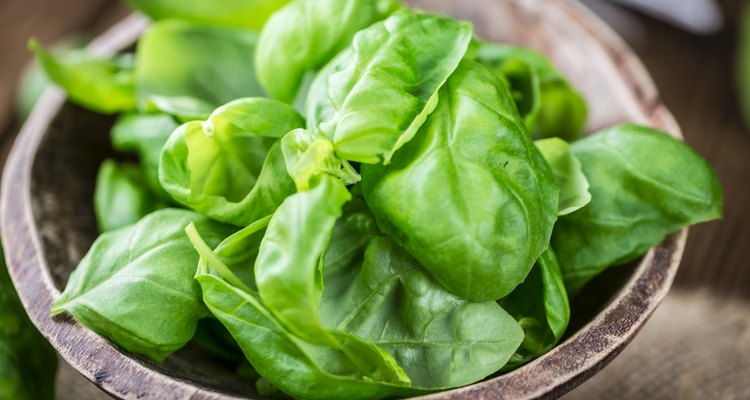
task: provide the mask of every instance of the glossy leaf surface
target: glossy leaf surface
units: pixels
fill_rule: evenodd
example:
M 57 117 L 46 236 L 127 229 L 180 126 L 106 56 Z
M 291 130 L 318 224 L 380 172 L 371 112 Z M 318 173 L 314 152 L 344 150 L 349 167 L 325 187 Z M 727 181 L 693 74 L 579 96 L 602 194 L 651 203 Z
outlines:
M 320 322 L 317 316 L 317 310 L 323 290 L 324 257 L 337 219 L 341 216 L 343 205 L 352 198 L 343 183 L 328 175 L 320 175 L 309 190 L 297 193 L 287 198 L 272 217 L 268 228 L 260 246 L 260 251 L 255 266 L 255 278 L 263 303 L 271 310 L 278 320 L 297 336 L 314 343 L 326 343 L 335 347 L 336 340 Z
M 586 206 L 591 200 L 591 195 L 588 190 L 589 184 L 581 169 L 581 164 L 571 152 L 569 144 L 561 139 L 557 138 L 549 138 L 535 141 L 534 144 L 541 153 L 549 165 L 555 175 L 558 186 L 560 189 L 558 210 L 559 215 L 567 215 Z
M 272 97 L 287 102 L 292 102 L 298 94 L 306 74 L 319 70 L 341 50 L 349 46 L 355 33 L 387 17 L 400 7 L 397 0 L 295 0 L 272 16 L 261 32 L 256 53 L 256 67 L 258 78 L 266 92 Z M 281 47 L 289 51 L 278 51 Z
M 425 14 L 406 13 L 393 16 L 358 33 L 354 38 L 350 62 L 344 69 L 331 75 L 328 81 L 328 94 L 336 113 L 334 119 L 322 127 L 323 133 L 333 140 L 337 155 L 348 160 L 367 163 L 388 162 L 396 151 L 413 137 L 437 104 L 437 92 L 456 68 L 466 52 L 472 35 L 471 24 L 443 17 Z
M 496 300 L 508 294 L 523 281 L 536 260 L 548 244 L 558 207 L 558 191 L 554 176 L 541 155 L 529 141 L 508 91 L 504 84 L 482 65 L 466 60 L 441 90 L 438 107 L 412 141 L 396 153 L 390 165 L 362 165 L 362 185 L 364 196 L 382 229 L 404 247 L 448 289 L 461 297 L 475 301 Z
M 188 224 L 193 223 L 200 227 L 207 242 L 215 245 L 232 232 L 232 228 L 216 223 L 188 210 L 165 209 L 150 214 L 134 225 L 102 234 L 96 241 L 70 277 L 65 291 L 52 303 L 52 316 L 65 312 L 90 329 L 105 336 L 127 351 L 146 355 L 159 362 L 186 344 L 193 336 L 199 319 L 207 316 L 208 312 L 201 300 L 200 288 L 193 278 L 198 258 L 183 230 Z
M 364 254 L 364 259 L 356 259 L 348 265 L 326 265 L 326 289 L 320 311 L 327 324 L 357 335 L 381 347 L 390 353 L 411 378 L 413 386 L 431 389 L 447 388 L 465 385 L 481 379 L 495 372 L 506 363 L 523 339 L 523 333 L 517 322 L 494 301 L 475 303 L 460 298 L 447 291 L 404 250 L 400 248 L 389 238 L 379 237 L 372 240 Z M 347 237 L 354 235 L 350 230 Z
M 503 369 L 511 370 L 545 353 L 554 347 L 561 339 L 567 328 L 570 318 L 570 306 L 561 271 L 553 250 L 548 248 L 541 256 L 524 282 L 520 285 L 509 295 L 497 302 L 517 320 L 524 332 L 523 343 Z
M 236 100 L 218 109 L 204 122 L 195 121 L 182 125 L 170 136 L 162 154 L 159 173 L 161 186 L 178 202 L 216 220 L 240 226 L 245 226 L 272 213 L 288 195 L 295 192 L 294 184 L 287 173 L 285 162 L 277 139 L 288 132 L 304 125 L 304 121 L 292 107 L 274 100 L 261 98 L 248 98 Z
M 339 344 L 338 348 L 323 344 L 314 344 L 301 339 L 286 329 L 263 304 L 257 293 L 251 287 L 250 282 L 244 281 L 235 274 L 236 267 L 231 267 L 224 263 L 223 251 L 212 252 L 198 240 L 194 240 L 202 257 L 196 277 L 202 287 L 205 301 L 211 311 L 229 330 L 254 368 L 272 385 L 297 398 L 321 399 L 349 399 L 353 397 L 365 399 L 413 395 L 420 392 L 408 387 L 408 379 L 388 354 L 352 335 L 338 331 L 328 331 Z M 350 353 L 353 347 L 358 353 Z
M 687 226 L 722 217 L 723 193 L 715 172 L 706 161 L 686 145 L 659 131 L 636 125 L 620 125 L 589 136 L 570 145 L 572 152 L 580 160 L 584 172 L 590 183 L 591 203 L 579 211 L 561 218 L 556 225 L 552 240 L 569 294 L 574 295 L 590 280 L 609 266 L 622 264 L 632 261 L 660 242 L 669 234 Z

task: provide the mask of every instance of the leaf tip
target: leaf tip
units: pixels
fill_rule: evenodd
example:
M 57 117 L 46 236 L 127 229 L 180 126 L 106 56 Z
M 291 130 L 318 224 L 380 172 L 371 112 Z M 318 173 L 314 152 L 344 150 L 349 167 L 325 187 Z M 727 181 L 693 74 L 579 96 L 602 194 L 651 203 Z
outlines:
M 27 48 L 32 51 L 37 52 L 37 51 L 42 49 L 41 45 L 36 37 L 32 36 L 33 37 L 30 37 L 27 43 Z

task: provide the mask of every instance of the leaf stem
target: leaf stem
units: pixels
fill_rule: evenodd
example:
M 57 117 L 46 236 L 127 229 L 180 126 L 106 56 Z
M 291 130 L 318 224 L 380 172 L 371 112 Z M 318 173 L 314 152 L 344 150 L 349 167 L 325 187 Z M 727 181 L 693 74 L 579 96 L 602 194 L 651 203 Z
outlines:
M 250 288 L 241 281 L 231 270 L 228 266 L 226 266 L 214 252 L 205 242 L 200 235 L 193 223 L 190 223 L 185 229 L 186 234 L 196 250 L 204 261 L 209 264 L 218 272 L 218 276 L 225 280 L 228 283 L 238 288 L 248 292 L 252 292 Z

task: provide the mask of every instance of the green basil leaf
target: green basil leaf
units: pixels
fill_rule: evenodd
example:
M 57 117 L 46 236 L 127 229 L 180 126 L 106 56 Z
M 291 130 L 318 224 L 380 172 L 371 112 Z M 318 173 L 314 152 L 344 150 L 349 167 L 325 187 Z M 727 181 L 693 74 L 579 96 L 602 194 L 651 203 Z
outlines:
M 569 141 L 578 137 L 584 129 L 588 112 L 586 103 L 582 95 L 566 80 L 558 69 L 544 56 L 529 49 L 480 41 L 477 56 L 478 61 L 492 68 L 495 73 L 503 77 L 509 84 L 528 131 L 535 138 L 559 137 Z
M 149 97 L 148 108 L 153 111 L 156 111 L 171 115 L 181 122 L 188 122 L 196 120 L 206 120 L 217 106 L 194 97 L 186 96 L 165 96 L 153 95 Z
M 290 131 L 304 124 L 304 120 L 295 109 L 287 104 L 267 98 L 254 98 L 250 97 L 234 100 L 220 107 L 214 111 L 203 125 L 209 135 L 232 135 L 252 134 L 277 139 L 282 137 Z
M 124 54 L 109 58 L 93 56 L 85 51 L 70 52 L 64 57 L 56 57 L 46 51 L 36 40 L 32 39 L 29 44 L 30 49 L 34 51 L 47 76 L 56 84 L 66 91 L 72 101 L 94 111 L 106 114 L 111 114 L 136 109 L 135 86 L 135 80 L 132 54 Z
M 549 138 L 535 141 L 535 145 L 550 166 L 556 178 L 557 183 L 560 190 L 559 198 L 558 215 L 566 215 L 576 211 L 585 206 L 591 201 L 591 195 L 588 190 L 589 184 L 581 168 L 581 164 L 571 152 L 569 144 L 561 139 L 557 138 Z
M 335 57 L 319 71 L 309 88 L 305 104 L 307 117 L 307 129 L 322 135 L 321 124 L 326 121 L 333 121 L 336 117 L 336 110 L 329 97 L 329 82 L 331 76 L 344 70 L 350 62 L 354 50 L 350 47 L 345 49 Z
M 41 63 L 37 60 L 34 61 L 25 66 L 20 76 L 17 89 L 15 95 L 15 107 L 16 117 L 21 121 L 25 121 L 44 92 L 52 82 L 42 68 Z M 87 43 L 81 36 L 73 36 L 56 41 L 53 47 L 50 51 L 59 57 L 65 59 L 65 54 L 76 51 L 82 51 L 85 47 Z
M 403 246 L 450 291 L 466 299 L 477 301 L 496 300 L 508 294 L 523 281 L 537 259 L 547 246 L 557 214 L 558 191 L 554 175 L 538 151 L 529 141 L 508 91 L 504 84 L 482 65 L 466 60 L 456 71 L 440 92 L 440 102 L 414 139 L 396 153 L 390 165 L 362 165 L 362 187 L 365 199 L 372 210 L 382 230 Z
M 179 19 L 202 24 L 222 25 L 259 30 L 271 15 L 286 4 L 289 0 L 183 0 L 127 0 L 130 5 L 137 10 L 156 20 L 167 19 Z
M 415 395 L 422 392 L 408 387 L 408 379 L 392 358 L 385 351 L 355 336 L 341 331 L 329 330 L 328 333 L 338 345 L 334 347 L 323 344 L 314 344 L 301 339 L 289 331 L 262 302 L 250 283 L 238 277 L 236 268 L 243 268 L 238 264 L 231 268 L 223 260 L 228 247 L 213 252 L 202 241 L 195 230 L 189 228 L 188 232 L 201 255 L 201 259 L 196 277 L 203 290 L 204 300 L 213 315 L 223 323 L 233 336 L 254 368 L 272 385 L 297 398 L 316 399 L 348 399 L 352 398 L 375 399 L 386 397 Z M 247 239 L 251 235 L 259 233 L 263 223 L 245 229 L 245 242 L 251 245 L 259 239 Z M 237 254 L 235 250 L 230 250 L 229 255 Z
M 353 261 L 361 265 L 362 257 L 365 248 L 373 237 L 382 235 L 373 216 L 364 201 L 352 191 L 352 199 L 344 205 L 342 217 L 336 223 L 328 249 L 325 255 L 325 280 L 328 281 L 329 274 L 333 271 L 342 271 L 351 270 L 350 265 Z M 323 296 L 331 296 L 331 286 L 327 284 Z
M 354 168 L 346 161 L 335 155 L 333 145 L 328 139 L 304 129 L 297 129 L 282 137 L 281 146 L 288 172 L 294 181 L 299 191 L 303 191 L 309 189 L 311 179 L 322 172 L 340 178 L 346 185 L 356 184 L 361 178 Z
M 52 400 L 54 396 L 54 387 L 57 368 L 57 356 L 55 351 L 38 331 L 30 320 L 16 293 L 9 275 L 3 253 L 0 247 L 0 398 L 4 399 L 25 400 Z
M 141 170 L 138 166 L 131 164 L 118 164 L 115 160 L 107 159 L 100 167 L 96 183 L 94 199 L 94 208 L 100 232 L 110 231 L 136 223 L 144 216 L 167 205 L 150 192 L 146 184 Z
M 558 83 L 556 84 L 550 84 L 542 87 L 541 98 L 542 107 L 540 109 L 537 122 L 537 127 L 538 137 L 544 138 L 553 137 L 560 137 L 569 141 L 577 139 L 582 133 L 585 126 L 588 113 L 588 109 L 586 103 L 581 94 L 566 84 Z
M 336 346 L 335 338 L 331 337 L 328 331 L 320 322 L 317 312 L 323 290 L 323 261 L 336 221 L 341 215 L 343 205 L 350 200 L 351 196 L 342 182 L 331 176 L 322 174 L 314 182 L 310 190 L 297 193 L 287 198 L 273 216 L 260 247 L 260 252 L 255 265 L 255 279 L 263 302 L 283 325 L 297 336 L 313 343 L 321 343 Z
M 164 209 L 150 214 L 134 225 L 102 234 L 95 242 L 70 277 L 65 290 L 52 304 L 52 315 L 67 312 L 83 325 L 108 338 L 127 351 L 143 354 L 159 362 L 186 344 L 193 336 L 199 319 L 209 315 L 201 300 L 201 289 L 192 277 L 199 258 L 182 230 L 192 222 L 201 228 L 208 243 L 215 245 L 232 232 L 231 228 L 211 221 L 191 211 L 175 209 Z
M 155 22 L 140 39 L 136 54 L 136 89 L 139 109 L 143 111 L 158 111 L 167 112 L 184 120 L 200 119 L 213 108 L 238 98 L 262 96 L 263 92 L 255 78 L 254 67 L 254 53 L 258 34 L 247 30 L 216 26 L 204 26 L 176 20 Z
M 158 167 L 162 149 L 171 134 L 178 126 L 171 116 L 162 114 L 126 114 L 119 117 L 112 129 L 111 134 L 112 144 L 115 150 L 127 153 L 134 153 L 138 155 L 143 175 L 152 192 L 165 199 L 170 198 L 159 183 L 158 172 Z
M 255 274 L 254 267 L 260 248 L 261 241 L 265 235 L 265 229 L 270 221 L 271 215 L 254 222 L 230 236 L 220 243 L 213 252 L 221 259 L 221 265 L 228 266 L 224 271 L 223 277 L 235 278 L 229 282 L 240 287 L 246 287 L 250 291 L 257 294 L 257 286 L 255 282 Z M 200 263 L 207 263 L 203 255 Z
M 495 372 L 503 366 L 514 353 L 523 339 L 523 332 L 516 321 L 494 301 L 475 303 L 457 297 L 447 291 L 425 271 L 421 268 L 417 262 L 389 238 L 377 237 L 369 244 L 362 260 L 345 265 L 326 265 L 326 285 L 320 312 L 326 324 L 357 335 L 388 351 L 411 378 L 413 387 L 432 389 L 443 389 L 473 383 Z
M 511 58 L 506 60 L 499 66 L 494 67 L 497 72 L 499 77 L 503 78 L 511 91 L 514 100 L 520 114 L 523 118 L 526 129 L 532 133 L 536 133 L 538 116 L 541 106 L 541 87 L 539 75 L 535 69 L 528 63 L 522 60 L 515 58 Z
M 524 332 L 524 338 L 520 347 L 503 370 L 511 370 L 549 351 L 560 341 L 567 328 L 570 318 L 570 308 L 567 293 L 564 285 L 561 271 L 553 250 L 549 247 L 540 257 L 524 282 L 517 287 L 511 294 L 497 302 L 518 321 Z
M 660 242 L 669 234 L 687 226 L 722 217 L 723 193 L 715 172 L 706 161 L 686 145 L 663 133 L 650 128 L 627 124 L 608 129 L 571 144 L 572 153 L 578 158 L 589 181 L 592 198 L 590 204 L 577 212 L 560 218 L 553 231 L 552 246 L 556 251 L 569 295 L 574 296 L 590 280 L 608 267 L 632 261 Z
M 396 151 L 413 137 L 437 104 L 437 92 L 456 68 L 466 52 L 472 36 L 472 27 L 470 23 L 427 14 L 406 13 L 393 16 L 359 32 L 354 38 L 350 61 L 344 69 L 331 75 L 328 81 L 330 99 L 336 111 L 334 119 L 321 125 L 322 132 L 333 141 L 337 154 L 344 159 L 366 163 L 388 162 Z
M 277 139 L 292 130 L 304 125 L 304 121 L 292 107 L 274 100 L 261 98 L 238 99 L 219 108 L 204 122 L 194 121 L 183 125 L 173 132 L 164 148 L 159 168 L 160 181 L 163 188 L 178 202 L 216 220 L 240 226 L 245 226 L 272 213 L 288 195 L 294 193 L 294 184 L 287 173 L 284 159 Z
M 274 318 L 253 293 L 233 286 L 214 274 L 200 271 L 197 278 L 203 289 L 204 299 L 212 314 L 222 321 L 238 343 L 254 368 L 272 384 L 287 393 L 298 398 L 327 400 L 359 398 L 364 399 L 375 399 L 398 396 L 412 396 L 423 392 L 400 385 L 368 380 L 342 351 L 327 346 L 312 344 L 296 338 L 284 329 Z M 376 359 L 382 354 L 363 354 Z
M 290 103 L 295 99 L 306 75 L 319 69 L 341 50 L 349 46 L 355 33 L 387 17 L 401 7 L 397 0 L 295 0 L 274 14 L 262 30 L 256 51 L 256 67 L 258 78 L 266 92 L 272 97 Z M 294 51 L 279 51 L 279 49 L 294 49 Z

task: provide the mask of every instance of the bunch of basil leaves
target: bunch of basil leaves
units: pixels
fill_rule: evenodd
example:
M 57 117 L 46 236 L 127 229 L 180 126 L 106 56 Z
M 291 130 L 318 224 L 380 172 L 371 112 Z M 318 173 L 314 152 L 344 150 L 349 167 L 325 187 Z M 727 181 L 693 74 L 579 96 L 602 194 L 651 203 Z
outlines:
M 96 185 L 95 210 L 102 233 L 72 275 L 64 292 L 53 304 L 52 314 L 65 313 L 129 351 L 162 360 L 194 338 L 234 356 L 241 353 L 259 374 L 258 389 L 309 399 L 372 399 L 419 394 L 470 384 L 498 371 L 513 369 L 548 351 L 562 339 L 570 318 L 569 298 L 607 267 L 631 262 L 677 229 L 721 217 L 722 191 L 712 168 L 690 148 L 659 131 L 636 125 L 620 125 L 578 140 L 586 122 L 587 108 L 583 98 L 548 60 L 530 50 L 476 39 L 470 23 L 410 10 L 396 0 L 303 0 L 131 1 L 134 7 L 156 20 L 139 41 L 135 53 L 103 59 L 90 56 L 56 57 L 31 43 L 48 75 L 68 92 L 71 100 L 96 111 L 120 115 L 111 133 L 115 149 L 137 154 L 139 163 L 104 161 Z

